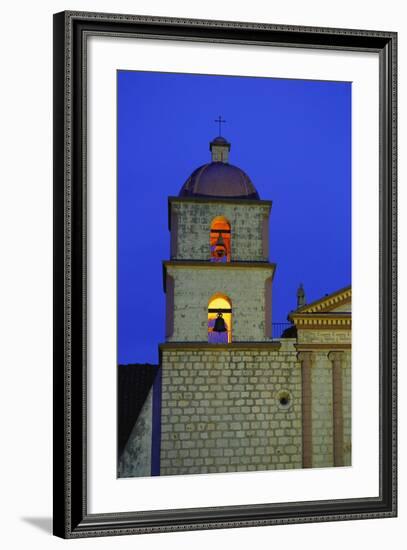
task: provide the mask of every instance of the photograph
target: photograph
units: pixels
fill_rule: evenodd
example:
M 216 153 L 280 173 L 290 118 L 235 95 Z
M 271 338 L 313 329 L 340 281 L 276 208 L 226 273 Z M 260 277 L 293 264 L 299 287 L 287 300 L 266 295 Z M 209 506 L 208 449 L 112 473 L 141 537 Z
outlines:
M 72 538 L 288 525 L 396 517 L 397 508 L 397 34 L 386 21 L 375 31 L 360 25 L 300 25 L 275 22 L 259 22 L 118 13 L 63 11 L 54 14 L 53 143 L 54 280 L 53 367 L 53 533 L 60 538 Z
M 127 70 L 117 70 L 117 478 L 228 473 L 310 468 L 352 467 L 352 138 L 352 82 Z

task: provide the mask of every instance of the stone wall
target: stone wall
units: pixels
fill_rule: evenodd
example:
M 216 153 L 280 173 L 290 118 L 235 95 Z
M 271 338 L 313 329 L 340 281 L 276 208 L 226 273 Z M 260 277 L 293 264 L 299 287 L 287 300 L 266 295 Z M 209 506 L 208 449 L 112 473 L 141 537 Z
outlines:
M 152 436 L 152 411 L 153 389 L 152 387 L 138 417 L 122 455 L 118 464 L 118 477 L 143 477 L 151 475 Z
M 308 329 L 304 330 L 300 328 L 298 330 L 298 344 L 321 344 L 332 345 L 334 349 L 334 344 L 351 344 L 351 329 L 326 329 L 316 330 Z
M 333 396 L 334 392 L 333 381 L 333 360 L 329 358 L 332 351 L 339 350 L 341 370 L 341 385 L 340 389 L 342 408 L 339 412 L 343 431 L 341 440 L 343 465 L 351 465 L 351 334 L 351 330 L 338 329 L 304 330 L 298 329 L 298 343 L 302 349 L 310 349 L 312 357 L 312 366 L 311 370 L 312 382 L 311 392 L 312 398 L 312 467 L 334 466 L 334 415 Z
M 171 336 L 166 337 L 169 342 L 207 342 L 207 314 L 209 300 L 216 293 L 220 292 L 228 296 L 232 304 L 232 341 L 269 341 L 269 336 L 266 332 L 266 280 L 273 275 L 274 270 L 273 266 L 237 268 L 231 269 L 223 264 L 196 267 L 167 265 L 167 272 L 174 280 L 174 305 Z M 271 317 L 267 324 L 271 325 Z
M 302 468 L 301 381 L 301 372 L 293 343 L 287 343 L 279 350 L 279 343 L 259 345 L 254 349 L 240 345 L 198 347 L 166 344 L 161 346 L 162 381 L 161 452 L 161 475 L 264 470 L 275 469 Z M 288 403 L 280 402 L 282 396 L 288 398 Z
M 171 259 L 204 260 L 210 260 L 210 228 L 212 220 L 218 216 L 225 216 L 231 225 L 231 261 L 263 261 L 268 259 L 268 246 L 263 246 L 263 240 L 268 242 L 268 222 L 270 207 L 269 202 L 242 202 L 238 203 L 217 201 L 218 202 L 190 201 L 183 199 L 171 199 L 171 224 L 172 234 L 176 235 L 176 242 L 172 242 L 172 252 Z M 263 223 L 266 217 L 267 224 Z

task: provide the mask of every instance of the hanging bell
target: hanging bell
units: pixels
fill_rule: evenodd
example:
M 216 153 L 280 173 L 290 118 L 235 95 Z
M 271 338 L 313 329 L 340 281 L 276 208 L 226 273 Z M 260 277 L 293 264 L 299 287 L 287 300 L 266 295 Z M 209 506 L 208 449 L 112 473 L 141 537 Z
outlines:
M 218 312 L 215 322 L 213 330 L 215 332 L 227 332 L 227 329 L 225 321 L 221 312 Z
M 216 257 L 221 258 L 225 256 L 226 254 L 226 248 L 224 240 L 221 233 L 220 232 L 216 243 L 214 252 Z

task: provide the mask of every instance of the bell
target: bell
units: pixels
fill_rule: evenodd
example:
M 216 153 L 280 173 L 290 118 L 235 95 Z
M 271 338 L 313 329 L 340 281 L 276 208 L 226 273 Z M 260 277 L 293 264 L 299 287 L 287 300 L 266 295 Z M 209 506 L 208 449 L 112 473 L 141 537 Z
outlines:
M 227 330 L 226 325 L 221 312 L 218 312 L 215 322 L 213 330 L 215 332 L 227 332 Z
M 224 257 L 226 254 L 226 247 L 221 233 L 220 232 L 217 241 L 215 245 L 215 249 L 214 251 L 216 256 L 220 258 Z

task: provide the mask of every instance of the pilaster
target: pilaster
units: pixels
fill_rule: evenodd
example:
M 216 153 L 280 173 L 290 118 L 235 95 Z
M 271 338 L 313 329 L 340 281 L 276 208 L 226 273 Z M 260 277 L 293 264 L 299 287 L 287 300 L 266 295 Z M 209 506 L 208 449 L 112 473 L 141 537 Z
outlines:
M 333 444 L 334 466 L 344 466 L 344 451 L 343 442 L 344 438 L 343 405 L 343 393 L 342 372 L 343 352 L 337 351 L 328 353 L 328 358 L 332 364 L 332 384 L 333 406 Z
M 302 392 L 302 448 L 303 468 L 311 468 L 312 466 L 313 445 L 312 444 L 312 375 L 311 371 L 312 367 L 312 352 L 298 352 L 297 357 L 301 364 Z

